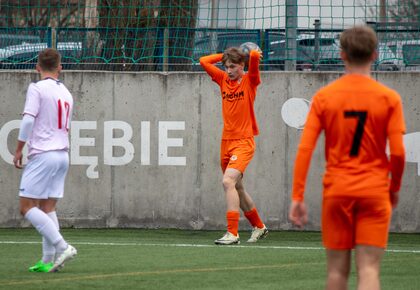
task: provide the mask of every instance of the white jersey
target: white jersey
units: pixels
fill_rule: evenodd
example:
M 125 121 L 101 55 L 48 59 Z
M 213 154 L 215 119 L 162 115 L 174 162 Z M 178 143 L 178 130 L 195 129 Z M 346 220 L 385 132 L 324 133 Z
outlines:
M 29 136 L 27 143 L 28 147 L 28 157 L 41 152 L 56 150 L 64 150 L 68 151 L 69 146 L 68 131 L 70 127 L 73 105 L 73 100 L 72 96 L 66 87 L 60 81 L 50 78 L 49 78 L 30 84 L 28 88 L 25 106 L 23 114 L 27 114 L 32 115 L 35 119 L 32 132 Z

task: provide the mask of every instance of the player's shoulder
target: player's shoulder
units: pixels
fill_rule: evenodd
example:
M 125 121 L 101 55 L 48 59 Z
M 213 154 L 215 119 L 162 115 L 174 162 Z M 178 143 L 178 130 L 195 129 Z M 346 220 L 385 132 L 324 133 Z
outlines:
M 29 85 L 27 90 L 29 92 L 27 93 L 39 92 L 40 90 L 40 88 L 37 81 L 33 81 L 35 82 L 31 82 Z
M 387 97 L 392 101 L 400 101 L 401 99 L 401 98 L 398 92 L 382 83 L 377 81 L 375 81 L 377 88 L 378 93 L 382 94 L 380 95 L 384 95 Z

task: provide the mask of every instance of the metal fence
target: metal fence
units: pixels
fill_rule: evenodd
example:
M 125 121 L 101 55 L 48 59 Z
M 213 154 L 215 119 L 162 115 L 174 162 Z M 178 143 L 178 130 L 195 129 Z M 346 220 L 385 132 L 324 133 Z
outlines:
M 284 1 L 218 0 L 207 1 L 191 0 L 168 1 L 144 0 L 104 1 L 98 0 L 34 1 L 10 0 L 0 2 L 0 69 L 33 69 L 39 51 L 47 47 L 54 47 L 61 52 L 64 69 L 128 71 L 200 71 L 199 58 L 204 55 L 223 51 L 228 47 L 251 41 L 260 46 L 264 56 L 261 66 L 262 70 L 343 70 L 343 64 L 339 56 L 339 35 L 345 28 L 366 22 L 376 30 L 380 41 L 378 59 L 374 66 L 374 70 L 418 70 L 420 66 L 420 19 L 419 0 L 375 1 L 318 1 L 313 5 L 308 1 L 288 0 Z

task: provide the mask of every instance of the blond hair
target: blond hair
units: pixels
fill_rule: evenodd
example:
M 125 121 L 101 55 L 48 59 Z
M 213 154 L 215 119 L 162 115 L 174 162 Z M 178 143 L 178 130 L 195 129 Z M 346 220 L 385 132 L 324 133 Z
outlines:
M 236 47 L 231 47 L 229 48 L 228 48 L 224 51 L 222 59 L 222 63 L 224 66 L 227 60 L 228 62 L 228 59 L 231 63 L 238 64 L 245 63 L 246 57 L 246 56 L 242 51 L 242 50 Z

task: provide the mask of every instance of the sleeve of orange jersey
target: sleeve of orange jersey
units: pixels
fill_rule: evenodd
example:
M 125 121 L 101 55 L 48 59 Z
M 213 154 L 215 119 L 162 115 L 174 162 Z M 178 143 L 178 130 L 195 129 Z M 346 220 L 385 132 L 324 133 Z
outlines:
M 200 58 L 200 64 L 204 69 L 207 73 L 207 74 L 211 76 L 212 80 L 220 85 L 223 79 L 224 75 L 224 71 L 221 70 L 214 65 L 216 63 L 221 61 L 223 56 L 223 54 L 213 54 L 211 55 L 205 56 Z
M 292 194 L 292 201 L 304 201 L 304 195 L 306 179 L 309 169 L 311 159 L 313 151 L 315 148 L 317 140 L 322 129 L 321 121 L 319 116 L 320 110 L 318 102 L 316 95 L 313 99 L 311 106 L 298 148 L 295 163 L 294 171 L 293 175 Z
M 388 134 L 389 143 L 390 151 L 390 166 L 391 178 L 390 191 L 395 192 L 399 191 L 401 184 L 405 163 L 405 151 L 403 143 L 403 135 L 405 132 L 405 125 L 401 100 L 398 95 L 398 101 L 394 107 L 392 111 L 387 130 Z
M 249 63 L 248 75 L 251 83 L 256 86 L 257 86 L 261 83 L 259 67 L 260 61 L 260 54 L 259 52 L 255 50 L 251 50 L 250 54 Z

